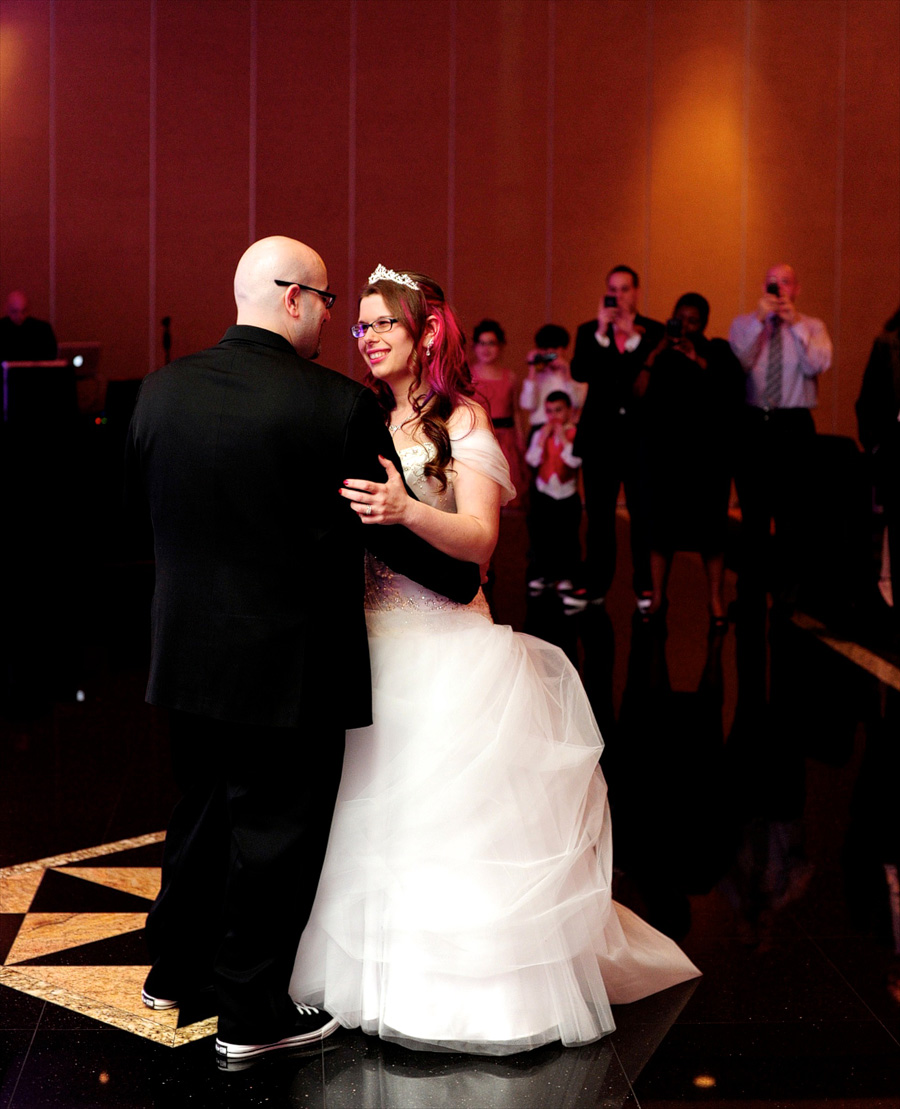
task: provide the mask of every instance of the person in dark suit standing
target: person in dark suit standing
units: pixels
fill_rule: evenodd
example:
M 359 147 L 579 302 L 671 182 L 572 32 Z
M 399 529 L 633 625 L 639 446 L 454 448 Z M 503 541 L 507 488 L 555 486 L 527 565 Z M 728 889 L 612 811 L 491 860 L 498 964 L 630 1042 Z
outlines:
M 574 452 L 581 459 L 588 521 L 584 587 L 563 600 L 567 607 L 583 607 L 587 602 L 601 603 L 612 584 L 616 565 L 616 507 L 619 490 L 623 482 L 630 520 L 633 584 L 639 610 L 650 608 L 652 593 L 648 507 L 648 490 L 643 397 L 650 379 L 644 362 L 663 337 L 663 325 L 639 314 L 639 275 L 628 266 L 618 265 L 609 272 L 597 317 L 579 326 L 570 370 L 574 380 L 588 383 L 588 394 L 579 422 Z
M 874 342 L 864 374 L 860 393 L 855 408 L 858 424 L 859 438 L 871 460 L 875 487 L 879 500 L 883 507 L 885 528 L 888 542 L 894 637 L 900 635 L 900 308 L 898 308 Z
M 162 887 L 148 917 L 146 936 L 153 964 L 142 995 L 149 1008 L 170 1008 L 212 983 L 218 1005 L 217 1057 L 224 1065 L 322 1039 L 338 1026 L 328 1013 L 290 1001 L 288 987 L 294 956 L 314 898 L 341 772 L 345 729 L 371 723 L 371 685 L 364 616 L 363 525 L 338 494 L 345 477 L 385 478 L 379 454 L 400 467 L 375 396 L 365 386 L 313 363 L 335 295 L 328 291 L 326 266 L 313 249 L 278 235 L 253 243 L 238 262 L 234 286 L 238 320 L 216 347 L 176 361 L 145 378 L 135 409 L 126 459 L 129 497 L 147 508 L 153 527 L 157 576 L 152 611 L 152 655 L 147 700 L 170 711 L 173 763 L 182 795 L 167 831 Z M 392 568 L 457 601 L 471 601 L 479 586 L 478 567 L 450 559 L 399 526 L 366 528 L 364 544 Z
M 6 305 L 7 314 L 0 319 L 0 361 L 44 361 L 56 359 L 58 350 L 56 337 L 52 326 L 49 322 L 32 317 L 27 296 L 22 290 L 14 290 L 8 294 Z

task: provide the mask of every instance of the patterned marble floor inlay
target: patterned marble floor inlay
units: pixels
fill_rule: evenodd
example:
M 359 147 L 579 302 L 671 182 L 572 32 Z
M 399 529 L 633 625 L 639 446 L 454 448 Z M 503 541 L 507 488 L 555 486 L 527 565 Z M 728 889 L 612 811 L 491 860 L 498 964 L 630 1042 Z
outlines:
M 36 870 L 11 875 L 7 877 L 0 877 L 0 913 L 22 913 L 26 912 L 43 877 L 44 870 Z
M 156 897 L 160 887 L 160 868 L 146 867 L 125 868 L 121 867 L 112 868 L 104 867 L 66 867 L 65 873 L 115 889 L 133 894 L 151 901 Z
M 216 1020 L 211 1011 L 151 1011 L 142 1006 L 140 990 L 148 969 L 142 936 L 146 913 L 159 888 L 163 832 L 0 869 L 0 984 L 173 1048 L 215 1033 Z
M 10 950 L 3 963 L 13 965 L 71 949 L 93 942 L 103 940 L 143 928 L 146 914 L 94 913 L 90 912 L 66 913 L 26 912 Z
M 893 663 L 876 652 L 851 640 L 846 639 L 831 632 L 824 624 L 802 612 L 796 612 L 793 617 L 794 624 L 817 635 L 824 644 L 862 668 L 886 685 L 900 691 L 900 669 Z

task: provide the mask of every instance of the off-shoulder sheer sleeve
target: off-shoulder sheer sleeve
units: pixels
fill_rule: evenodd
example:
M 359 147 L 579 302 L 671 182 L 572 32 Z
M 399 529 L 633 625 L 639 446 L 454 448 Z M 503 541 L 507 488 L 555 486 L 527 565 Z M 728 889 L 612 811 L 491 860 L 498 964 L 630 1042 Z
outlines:
M 489 430 L 478 428 L 462 433 L 461 438 L 455 438 L 451 433 L 451 443 L 453 458 L 496 482 L 501 487 L 501 505 L 508 504 L 516 495 L 516 490 L 511 481 L 508 463 L 494 435 Z

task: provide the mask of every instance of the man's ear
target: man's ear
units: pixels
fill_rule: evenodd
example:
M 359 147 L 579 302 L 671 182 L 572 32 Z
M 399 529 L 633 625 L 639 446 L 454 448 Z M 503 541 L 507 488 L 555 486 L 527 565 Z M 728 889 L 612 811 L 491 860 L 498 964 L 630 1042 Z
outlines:
M 282 301 L 284 308 L 292 318 L 299 319 L 301 315 L 301 297 L 302 291 L 296 284 L 288 287 L 283 290 Z

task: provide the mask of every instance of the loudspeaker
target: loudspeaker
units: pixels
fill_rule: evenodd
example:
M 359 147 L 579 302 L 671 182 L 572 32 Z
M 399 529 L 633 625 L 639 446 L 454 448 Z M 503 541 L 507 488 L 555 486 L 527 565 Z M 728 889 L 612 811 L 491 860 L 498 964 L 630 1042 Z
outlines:
M 41 362 L 6 362 L 2 363 L 3 420 L 7 425 L 26 426 L 36 428 L 47 425 L 54 425 L 74 419 L 77 412 L 77 398 L 75 372 L 72 366 L 64 360 Z

